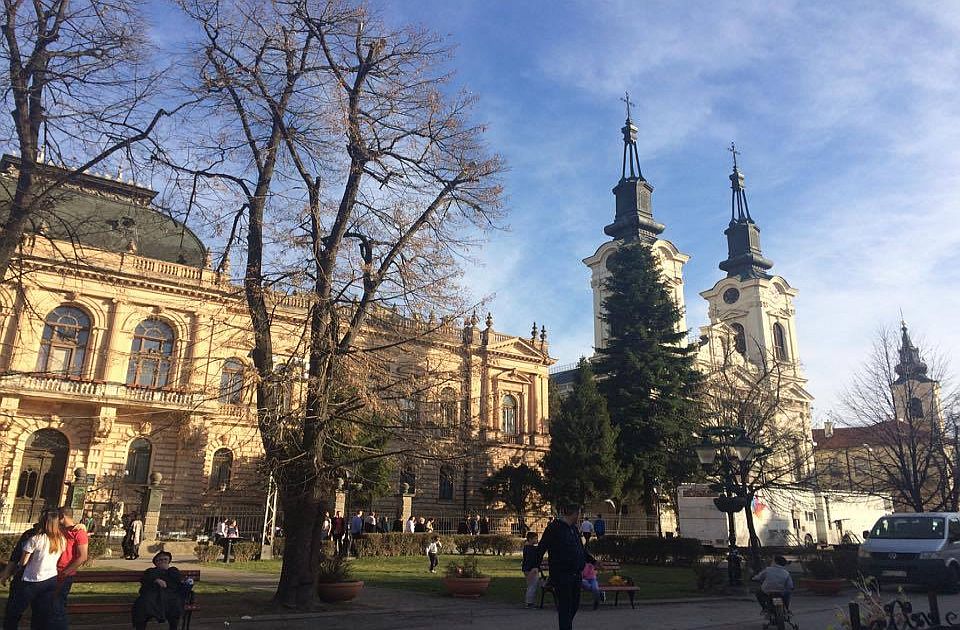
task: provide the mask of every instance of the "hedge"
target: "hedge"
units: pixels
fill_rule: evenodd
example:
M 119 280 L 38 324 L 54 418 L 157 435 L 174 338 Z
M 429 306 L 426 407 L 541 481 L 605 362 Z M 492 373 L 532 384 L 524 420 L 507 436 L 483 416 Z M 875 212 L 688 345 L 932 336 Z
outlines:
M 360 556 L 389 557 L 423 555 L 427 546 L 435 534 L 425 533 L 403 533 L 394 532 L 382 534 L 372 533 L 364 534 L 353 541 Z M 505 555 L 519 551 L 523 543 L 522 539 L 507 535 L 494 535 L 477 536 L 463 535 L 439 535 L 443 551 L 447 553 L 457 552 L 461 554 L 471 553 Z
M 105 555 L 108 547 L 106 537 L 102 536 L 90 536 L 88 546 L 88 560 L 86 564 L 89 566 L 93 564 L 93 561 Z M 5 564 L 20 537 L 20 534 L 5 534 L 0 536 L 0 565 Z
M 194 553 L 200 563 L 207 563 L 219 560 L 223 549 L 219 546 L 214 544 L 199 544 L 194 547 Z
M 705 555 L 705 550 L 698 539 L 688 538 L 666 538 L 616 535 L 607 535 L 590 542 L 590 549 L 593 553 L 608 559 L 631 564 L 663 565 L 672 564 L 688 566 L 692 565 Z

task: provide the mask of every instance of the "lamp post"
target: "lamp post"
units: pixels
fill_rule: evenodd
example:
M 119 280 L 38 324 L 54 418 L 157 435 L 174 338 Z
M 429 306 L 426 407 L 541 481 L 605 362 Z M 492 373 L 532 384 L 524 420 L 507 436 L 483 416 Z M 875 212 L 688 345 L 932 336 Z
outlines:
M 746 486 L 747 477 L 751 464 L 769 453 L 766 448 L 750 440 L 745 431 L 737 427 L 712 427 L 704 430 L 701 434 L 701 442 L 694 447 L 703 470 L 709 475 L 719 481 L 710 487 L 721 492 L 721 496 L 714 499 L 714 503 L 719 510 L 727 514 L 729 554 L 728 561 L 728 572 L 731 585 L 741 585 L 740 561 L 736 549 L 735 514 L 745 508 L 749 509 L 750 494 Z M 756 547 L 755 541 L 751 535 L 749 546 L 752 566 L 756 569 L 759 563 L 759 551 Z

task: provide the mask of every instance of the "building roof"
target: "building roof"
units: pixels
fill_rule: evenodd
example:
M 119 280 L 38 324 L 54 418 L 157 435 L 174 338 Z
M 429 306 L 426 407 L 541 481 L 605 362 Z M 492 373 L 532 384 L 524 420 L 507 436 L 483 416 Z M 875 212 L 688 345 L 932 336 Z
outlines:
M 206 249 L 198 237 L 182 223 L 165 215 L 149 204 L 157 193 L 151 189 L 101 176 L 83 174 L 49 194 L 50 204 L 37 210 L 27 231 L 55 239 L 114 252 L 135 252 L 140 256 L 202 268 L 205 264 Z M 0 160 L 0 220 L 4 219 L 8 211 L 8 204 L 15 189 L 16 174 L 21 158 L 5 154 Z M 44 165 L 40 168 L 40 177 L 51 178 L 63 176 L 67 171 L 60 166 Z
M 833 427 L 831 437 L 826 437 L 827 429 L 812 429 L 812 438 L 816 445 L 814 450 L 825 450 L 854 448 L 883 442 L 882 432 L 884 423 L 878 425 L 855 427 Z

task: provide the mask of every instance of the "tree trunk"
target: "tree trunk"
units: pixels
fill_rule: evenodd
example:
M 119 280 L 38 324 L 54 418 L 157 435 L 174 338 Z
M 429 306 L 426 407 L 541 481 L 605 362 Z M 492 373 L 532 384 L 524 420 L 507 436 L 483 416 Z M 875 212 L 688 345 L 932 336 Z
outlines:
M 316 600 L 316 568 L 322 555 L 322 521 L 319 517 L 323 507 L 320 495 L 320 481 L 315 479 L 302 484 L 302 493 L 285 492 L 281 489 L 280 498 L 284 513 L 290 517 L 284 520 L 285 544 L 280 578 L 274 598 L 275 603 L 286 608 L 309 609 Z
M 748 500 L 744 508 L 745 512 L 745 518 L 749 535 L 750 563 L 752 571 L 755 573 L 762 569 L 760 557 L 760 541 L 757 534 L 752 509 L 752 495 L 748 495 Z

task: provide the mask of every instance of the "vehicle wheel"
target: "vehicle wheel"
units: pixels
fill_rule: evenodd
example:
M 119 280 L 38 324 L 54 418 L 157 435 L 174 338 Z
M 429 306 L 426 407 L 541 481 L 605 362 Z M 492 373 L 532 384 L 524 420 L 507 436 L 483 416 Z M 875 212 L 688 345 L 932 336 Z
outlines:
M 782 602 L 778 601 L 774 605 L 774 622 L 776 630 L 785 630 L 785 612 L 784 607 Z
M 955 565 L 950 565 L 949 569 L 950 575 L 943 591 L 950 594 L 955 594 L 960 593 L 960 566 L 953 564 Z

